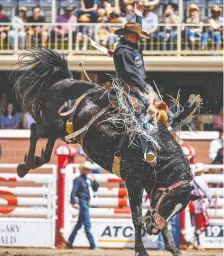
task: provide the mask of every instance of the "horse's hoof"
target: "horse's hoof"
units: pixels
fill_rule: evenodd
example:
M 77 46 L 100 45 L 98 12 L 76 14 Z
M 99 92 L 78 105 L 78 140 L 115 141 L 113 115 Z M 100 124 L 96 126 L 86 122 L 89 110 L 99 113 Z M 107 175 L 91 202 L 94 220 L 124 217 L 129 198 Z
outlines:
M 20 178 L 23 178 L 29 171 L 31 169 L 24 164 L 19 164 L 17 167 L 17 173 Z
M 142 252 L 137 252 L 139 251 L 135 252 L 135 256 L 149 256 L 149 255 L 146 251 Z
M 181 251 L 177 250 L 173 253 L 174 256 L 178 256 L 182 255 Z
M 177 249 L 176 249 L 171 252 L 173 255 L 174 256 L 178 256 L 182 255 L 181 251 Z

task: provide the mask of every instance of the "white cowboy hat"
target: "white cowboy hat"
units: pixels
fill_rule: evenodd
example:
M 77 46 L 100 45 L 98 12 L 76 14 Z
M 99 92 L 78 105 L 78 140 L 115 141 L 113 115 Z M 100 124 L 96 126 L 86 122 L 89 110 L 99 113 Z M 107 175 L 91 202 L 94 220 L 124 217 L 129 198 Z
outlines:
M 193 173 L 196 174 L 194 173 L 205 172 L 208 170 L 204 167 L 204 164 L 200 162 L 198 163 L 196 163 L 193 169 Z
M 88 161 L 83 162 L 85 163 L 80 164 L 79 170 L 80 169 L 81 170 L 85 169 L 89 170 L 93 170 L 94 169 L 94 165 L 90 162 Z
M 195 4 L 191 4 L 188 8 L 189 13 L 191 10 L 195 10 L 199 12 L 200 12 L 200 8 Z

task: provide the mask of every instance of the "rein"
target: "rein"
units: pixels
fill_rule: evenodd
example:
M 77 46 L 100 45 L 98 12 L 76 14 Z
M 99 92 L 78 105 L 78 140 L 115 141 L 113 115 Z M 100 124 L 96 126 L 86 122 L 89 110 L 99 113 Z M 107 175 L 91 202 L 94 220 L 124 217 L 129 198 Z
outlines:
M 90 127 L 98 118 L 104 114 L 110 109 L 112 105 L 110 104 L 105 107 L 106 108 L 101 109 L 101 111 L 92 118 L 87 124 L 88 125 L 84 125 L 84 127 L 73 133 L 69 135 L 65 136 L 65 139 L 69 141 L 70 140 L 75 138 L 79 135 L 85 132 L 85 133 L 82 137 L 82 141 L 86 133 Z
M 77 131 L 73 132 L 65 137 L 65 140 L 69 142 L 72 142 L 77 136 L 82 135 L 81 138 L 81 140 L 82 142 L 86 133 L 90 127 L 98 118 L 104 114 L 111 108 L 112 104 L 108 104 L 105 108 L 101 109 L 99 113 L 98 113 L 92 118 L 90 120 L 85 126 Z M 70 115 L 70 116 L 67 122 L 70 122 L 72 126 L 72 124 L 73 120 L 72 120 L 77 108 L 82 101 L 83 99 L 92 94 L 99 91 L 99 88 L 92 88 L 94 89 L 90 89 L 86 92 L 81 95 L 75 102 L 75 103 L 71 109 L 67 111 L 62 113 L 63 109 L 68 106 L 67 102 L 66 102 L 59 108 L 58 113 L 61 116 L 66 116 Z M 70 129 L 73 130 L 73 129 L 74 128 Z
M 93 88 L 95 89 L 90 89 L 86 92 L 81 95 L 75 102 L 75 103 L 71 109 L 65 112 L 61 113 L 64 108 L 67 107 L 68 103 L 67 105 L 66 101 L 58 111 L 59 115 L 62 116 L 67 116 L 71 114 L 72 114 L 73 117 L 75 114 L 75 112 L 78 106 L 84 98 L 100 90 L 97 88 Z
M 185 180 L 177 182 L 166 188 L 163 187 L 156 189 L 163 192 L 158 201 L 154 209 L 150 206 L 149 207 L 149 211 L 157 227 L 155 228 L 160 231 L 161 231 L 166 227 L 168 223 L 159 213 L 159 208 L 162 203 L 169 193 L 177 188 L 189 183 L 187 180 Z M 157 234 L 157 232 L 154 233 Z

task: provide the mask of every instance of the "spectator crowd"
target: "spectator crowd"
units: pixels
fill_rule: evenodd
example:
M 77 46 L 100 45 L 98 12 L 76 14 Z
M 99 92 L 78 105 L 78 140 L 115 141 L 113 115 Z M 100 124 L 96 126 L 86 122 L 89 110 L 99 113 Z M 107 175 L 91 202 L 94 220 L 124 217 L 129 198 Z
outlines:
M 112 6 L 110 2 L 106 0 L 81 0 L 79 6 L 75 6 L 70 4 L 60 9 L 61 14 L 57 16 L 55 22 L 58 23 L 55 27 L 50 26 L 46 24 L 46 18 L 41 7 L 35 5 L 32 9 L 32 15 L 29 17 L 27 7 L 18 5 L 15 16 L 11 19 L 4 13 L 4 6 L 0 4 L 0 48 L 4 48 L 5 44 L 9 43 L 11 48 L 14 48 L 16 35 L 18 38 L 18 49 L 30 48 L 33 43 L 58 49 L 62 45 L 68 45 L 68 37 L 72 36 L 73 48 L 78 51 L 81 49 L 84 51 L 88 48 L 88 37 L 95 39 L 99 43 L 113 49 L 119 38 L 113 33 L 118 27 L 123 25 L 127 22 L 135 22 L 135 16 L 133 12 L 133 8 L 134 0 L 130 1 L 125 0 L 121 1 L 119 6 Z M 144 43 L 144 48 L 149 50 L 153 49 L 162 50 L 175 50 L 178 37 L 178 30 L 181 34 L 183 49 L 193 49 L 197 41 L 198 49 L 205 50 L 211 48 L 217 50 L 221 49 L 223 42 L 223 28 L 224 20 L 222 16 L 223 11 L 221 7 L 215 5 L 210 8 L 208 18 L 201 14 L 201 9 L 195 4 L 187 5 L 186 17 L 181 17 L 178 13 L 178 5 L 170 2 L 165 5 L 155 5 L 155 1 L 146 0 L 142 0 L 142 5 L 144 5 L 144 11 L 142 23 L 142 29 L 150 35 L 150 40 Z M 11 23 L 6 25 L 1 23 Z M 161 15 L 158 15 L 160 9 Z

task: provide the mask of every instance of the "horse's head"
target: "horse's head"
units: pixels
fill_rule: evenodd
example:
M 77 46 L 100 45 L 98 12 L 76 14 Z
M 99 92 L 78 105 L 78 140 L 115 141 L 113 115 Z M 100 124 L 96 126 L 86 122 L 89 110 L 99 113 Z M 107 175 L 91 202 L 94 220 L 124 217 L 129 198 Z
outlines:
M 158 188 L 152 195 L 151 201 L 151 205 L 148 212 L 147 212 L 145 225 L 148 235 L 156 235 L 165 228 L 173 216 L 179 213 L 184 210 L 188 203 L 191 201 L 197 200 L 199 197 L 192 194 L 193 186 L 187 180 L 183 180 L 176 183 L 166 188 Z

